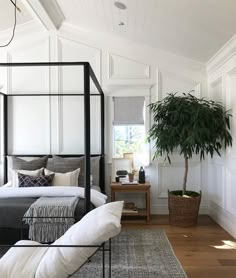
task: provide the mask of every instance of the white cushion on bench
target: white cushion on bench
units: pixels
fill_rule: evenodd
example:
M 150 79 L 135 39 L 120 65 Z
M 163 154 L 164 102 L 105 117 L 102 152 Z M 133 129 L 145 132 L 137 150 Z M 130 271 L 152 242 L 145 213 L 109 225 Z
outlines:
M 119 202 L 109 203 L 91 211 L 82 218 L 79 222 L 75 224 L 60 238 L 53 244 L 72 245 L 98 245 L 117 235 L 120 231 L 121 227 L 120 222 L 123 205 L 123 201 Z M 67 248 L 60 247 L 56 248 L 49 248 L 40 263 L 36 273 L 36 278 L 60 278 L 67 277 L 81 267 L 88 258 L 96 251 L 96 247 L 90 248 L 81 247 Z
M 9 278 L 22 277 L 33 278 L 35 277 L 35 273 L 40 262 L 43 256 L 47 251 L 48 247 L 11 247 L 8 251 L 0 260 L 0 277 Z M 16 243 L 16 245 L 39 245 L 39 243 L 34 241 L 25 240 L 21 240 Z
M 0 271 L 1 277 L 8 278 L 26 278 L 34 277 L 37 278 L 65 278 L 72 274 L 85 263 L 88 258 L 98 249 L 94 247 L 89 248 L 81 247 L 43 247 L 45 248 L 37 247 L 12 247 L 2 258 L 0 261 Z M 52 244 L 56 245 L 99 245 L 117 235 L 121 229 L 120 221 L 123 207 L 123 201 L 119 201 L 106 204 L 95 209 L 86 214 L 82 219 L 71 227 L 63 236 Z M 30 244 L 34 245 L 39 243 L 31 241 L 20 241 L 16 244 Z

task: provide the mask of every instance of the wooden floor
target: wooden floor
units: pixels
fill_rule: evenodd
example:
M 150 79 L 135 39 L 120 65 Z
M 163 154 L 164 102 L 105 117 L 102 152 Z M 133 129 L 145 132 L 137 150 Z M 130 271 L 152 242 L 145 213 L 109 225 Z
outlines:
M 151 217 L 151 220 L 149 224 L 137 223 L 122 223 L 122 226 L 126 228 L 144 229 L 163 228 L 165 231 L 177 257 L 185 270 L 189 278 L 193 278 L 198 277 L 203 278 L 207 277 L 208 278 L 236 278 L 236 240 L 232 237 L 209 217 L 204 215 L 199 217 L 198 225 L 196 227 L 186 228 L 178 227 L 169 225 L 168 216 L 164 215 L 156 215 Z

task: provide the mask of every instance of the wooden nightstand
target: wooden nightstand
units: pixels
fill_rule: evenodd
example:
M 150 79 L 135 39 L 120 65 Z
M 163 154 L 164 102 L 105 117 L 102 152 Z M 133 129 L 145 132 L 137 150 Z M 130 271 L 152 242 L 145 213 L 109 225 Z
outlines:
M 142 184 L 128 185 L 123 185 L 120 183 L 112 183 L 111 186 L 111 201 L 115 201 L 116 199 L 116 193 L 145 193 L 146 207 L 142 209 L 139 209 L 138 207 L 137 212 L 123 212 L 122 216 L 142 216 L 146 217 L 147 223 L 150 219 L 150 187 L 151 187 L 149 183 Z

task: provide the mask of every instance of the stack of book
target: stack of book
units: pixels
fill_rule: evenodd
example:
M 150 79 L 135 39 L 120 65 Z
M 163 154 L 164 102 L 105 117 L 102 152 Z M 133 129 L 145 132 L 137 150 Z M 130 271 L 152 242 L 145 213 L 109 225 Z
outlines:
M 128 209 L 124 208 L 123 211 L 123 213 L 135 213 L 133 214 L 138 213 L 138 209 L 137 208 L 135 209 Z
M 138 208 L 134 205 L 136 204 L 132 202 L 129 202 L 125 203 L 125 205 L 123 209 L 123 213 L 138 213 Z
M 130 181 L 122 181 L 121 184 L 124 185 L 137 185 L 138 183 L 138 181 L 128 182 Z

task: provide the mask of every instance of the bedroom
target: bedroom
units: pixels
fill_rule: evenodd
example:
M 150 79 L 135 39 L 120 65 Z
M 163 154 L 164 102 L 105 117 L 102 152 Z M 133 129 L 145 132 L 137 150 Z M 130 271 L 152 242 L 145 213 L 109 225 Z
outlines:
M 22 12 L 16 12 L 17 22 L 14 38 L 9 46 L 0 48 L 0 63 L 66 61 L 64 62 L 89 61 L 105 94 L 105 180 L 106 192 L 110 198 L 110 189 L 114 140 L 113 135 L 114 106 L 113 97 L 142 97 L 151 102 L 162 98 L 169 92 L 187 92 L 194 89 L 197 96 L 204 96 L 224 103 L 227 107 L 232 109 L 232 134 L 234 139 L 234 96 L 233 92 L 235 85 L 235 5 L 234 1 L 184 1 L 153 1 L 120 1 L 126 6 L 118 8 L 112 0 L 91 1 L 42 1 L 18 0 L 17 4 Z M 41 100 L 41 107 L 32 99 L 27 98 L 13 103 L 14 107 L 9 118 L 13 134 L 8 135 L 8 154 L 66 154 L 83 153 L 83 128 L 80 120 L 84 117 L 75 108 L 80 104 L 73 101 L 62 101 L 58 104 L 52 99 L 49 110 L 48 100 Z M 195 156 L 190 164 L 189 183 L 197 191 L 202 190 L 203 194 L 200 208 L 201 220 L 206 222 L 205 214 L 213 219 L 236 239 L 236 216 L 234 184 L 235 178 L 234 153 L 234 140 L 233 146 L 224 156 L 200 163 L 199 158 Z M 83 76 L 74 69 L 45 68 L 8 70 L 0 68 L 0 83 L 1 91 L 11 94 L 23 93 L 27 94 L 38 93 L 64 93 L 82 90 Z M 168 225 L 168 216 L 167 189 L 175 189 L 175 180 L 181 183 L 183 169 L 182 158 L 175 154 L 172 164 L 164 163 L 163 159 L 151 161 L 152 152 L 149 145 L 145 167 L 146 176 L 151 185 L 150 204 L 154 225 Z M 208 252 L 206 262 L 184 261 L 183 257 L 188 256 L 188 251 L 183 245 L 181 250 L 173 249 L 190 277 L 191 270 L 201 275 L 208 270 L 214 274 L 212 264 L 218 273 L 234 273 L 236 255 L 231 252 L 231 257 L 227 254 L 212 259 Z M 8 0 L 1 0 L 0 42 L 1 46 L 10 40 L 14 23 L 14 5 Z M 97 102 L 95 101 L 91 110 L 91 153 L 99 150 L 100 142 L 95 135 L 101 128 L 99 123 Z M 201 241 L 201 232 L 205 232 L 206 225 L 200 224 L 196 229 L 184 230 L 187 234 L 193 234 Z M 213 231 L 223 231 L 213 223 L 207 236 L 212 237 Z M 32 136 L 29 138 L 22 125 L 26 120 Z M 225 233 L 216 245 L 222 245 L 221 239 L 236 242 Z M 218 259 L 231 259 L 233 265 L 225 266 Z M 147 111 L 145 126 L 146 131 L 150 126 L 150 118 Z M 132 201 L 142 205 L 142 199 L 135 195 Z M 167 226 L 174 233 L 184 233 L 172 226 Z M 200 250 L 189 254 L 202 257 Z M 3 159 L 1 165 L 1 180 L 3 185 Z M 3 134 L 1 133 L 1 155 L 3 152 Z M 170 243 L 176 248 L 174 242 Z

